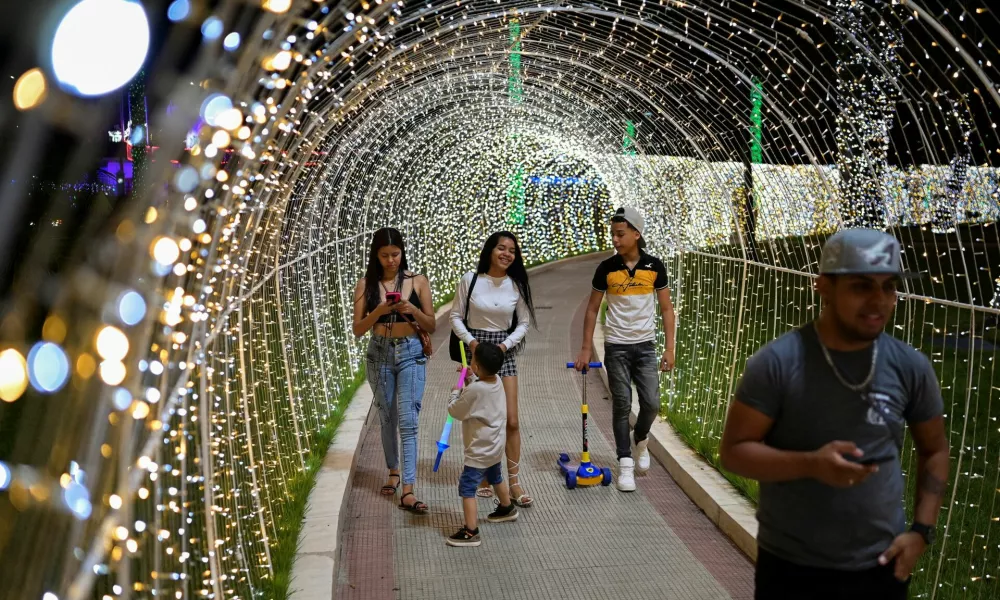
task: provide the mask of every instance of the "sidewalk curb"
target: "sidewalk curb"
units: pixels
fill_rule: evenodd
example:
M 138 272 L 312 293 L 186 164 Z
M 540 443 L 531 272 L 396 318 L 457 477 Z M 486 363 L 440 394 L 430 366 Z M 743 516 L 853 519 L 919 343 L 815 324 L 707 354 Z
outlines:
M 756 508 L 732 486 L 715 468 L 710 465 L 685 443 L 666 420 L 659 416 L 651 426 L 648 448 L 651 455 L 662 464 L 685 493 L 734 544 L 753 561 L 757 560 L 757 547 L 756 538 L 758 527 L 755 515 Z M 594 334 L 594 347 L 598 360 L 604 362 L 604 326 L 598 321 Z M 638 413 L 638 404 L 634 393 L 630 420 L 634 423 Z M 608 383 L 606 370 L 602 367 L 600 374 L 607 387 Z
M 349 486 L 357 464 L 361 436 L 366 424 L 372 404 L 373 394 L 368 382 L 363 382 L 353 396 L 320 468 L 315 486 L 309 496 L 305 517 L 298 541 L 298 548 L 293 566 L 288 596 L 297 600 L 330 600 L 335 594 L 335 578 L 339 568 L 340 554 L 340 533 L 343 527 Z

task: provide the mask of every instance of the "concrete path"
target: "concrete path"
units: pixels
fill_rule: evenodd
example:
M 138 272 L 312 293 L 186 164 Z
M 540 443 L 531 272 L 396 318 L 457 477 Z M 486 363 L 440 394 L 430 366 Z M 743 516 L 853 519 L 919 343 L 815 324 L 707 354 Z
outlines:
M 567 490 L 556 466 L 560 451 L 578 458 L 580 447 L 580 389 L 582 376 L 564 367 L 580 345 L 584 299 L 598 258 L 588 258 L 563 264 L 531 278 L 540 328 L 530 331 L 526 351 L 519 357 L 520 413 L 523 443 L 521 480 L 536 502 L 515 523 L 491 524 L 484 522 L 494 500 L 479 500 L 483 545 L 472 549 L 447 547 L 444 540 L 463 522 L 457 483 L 462 464 L 460 428 L 456 426 L 439 472 L 432 473 L 436 441 L 445 418 L 447 397 L 457 375 L 447 355 L 448 322 L 441 320 L 435 338 L 437 354 L 429 363 L 426 392 L 421 415 L 417 496 L 430 505 L 431 513 L 422 517 L 397 509 L 398 497 L 387 499 L 377 494 L 386 477 L 376 414 L 372 411 L 362 432 L 356 470 L 349 489 L 342 529 L 339 562 L 333 586 L 337 599 L 539 599 L 674 598 L 687 600 L 752 598 L 753 565 L 686 496 L 658 463 L 637 481 L 639 490 L 628 495 L 610 487 Z M 587 379 L 592 418 L 590 433 L 591 452 L 595 464 L 615 466 L 609 395 L 599 375 L 593 371 Z

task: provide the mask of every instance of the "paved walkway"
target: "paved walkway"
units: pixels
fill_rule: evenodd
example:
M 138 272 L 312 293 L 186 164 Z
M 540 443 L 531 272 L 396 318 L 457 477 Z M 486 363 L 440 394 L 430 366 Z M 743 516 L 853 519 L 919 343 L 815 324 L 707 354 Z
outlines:
M 448 323 L 440 322 L 435 342 L 439 353 L 429 362 L 427 389 L 421 413 L 417 494 L 432 510 L 421 517 L 397 509 L 399 495 L 389 500 L 377 494 L 386 477 L 376 414 L 370 413 L 347 503 L 339 568 L 335 582 L 337 599 L 538 599 L 671 598 L 688 600 L 752 598 L 753 565 L 693 504 L 655 460 L 649 473 L 637 479 L 639 491 L 627 495 L 611 487 L 566 490 L 556 464 L 560 451 L 578 457 L 580 442 L 580 375 L 564 368 L 580 344 L 584 299 L 597 260 L 588 258 L 563 264 L 531 279 L 540 328 L 530 332 L 525 353 L 519 357 L 520 410 L 523 444 L 521 480 L 536 502 L 515 523 L 491 524 L 484 522 L 494 500 L 479 500 L 483 544 L 478 548 L 450 548 L 444 542 L 463 522 L 457 483 L 462 464 L 461 433 L 457 423 L 438 473 L 432 473 L 436 440 L 446 416 L 447 397 L 457 375 L 447 355 Z M 608 394 L 598 373 L 592 371 L 588 380 L 592 419 L 590 435 L 592 457 L 596 464 L 612 466 L 615 461 Z

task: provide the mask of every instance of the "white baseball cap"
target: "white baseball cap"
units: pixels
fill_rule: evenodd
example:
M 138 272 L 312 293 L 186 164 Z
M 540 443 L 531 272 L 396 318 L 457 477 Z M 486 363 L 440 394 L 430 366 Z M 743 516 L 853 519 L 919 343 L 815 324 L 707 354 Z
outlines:
M 623 218 L 641 234 L 644 234 L 644 218 L 635 208 L 629 207 L 619 207 L 614 215 L 614 218 L 620 217 Z

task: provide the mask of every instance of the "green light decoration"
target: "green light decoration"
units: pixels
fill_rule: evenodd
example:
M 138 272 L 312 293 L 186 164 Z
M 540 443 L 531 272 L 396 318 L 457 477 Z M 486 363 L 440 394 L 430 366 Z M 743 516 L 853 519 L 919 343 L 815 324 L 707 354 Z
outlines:
M 523 99 L 523 87 L 521 75 L 521 28 L 518 19 L 512 19 L 509 25 L 510 44 L 509 62 L 508 93 L 509 101 L 515 105 L 519 105 Z M 507 222 L 512 224 L 525 225 L 525 203 L 524 170 L 523 164 L 519 164 L 516 169 L 508 186 L 507 197 L 511 207 Z M 516 140 L 517 133 L 512 133 L 511 138 L 512 145 Z
M 635 147 L 636 131 L 636 124 L 632 121 L 626 121 L 626 129 L 622 143 L 623 154 L 631 156 L 635 156 L 637 152 Z
M 750 130 L 751 134 L 751 163 L 756 164 L 762 163 L 762 149 L 761 145 L 762 133 L 762 116 L 761 111 L 763 99 L 763 93 L 760 80 L 755 76 L 752 81 L 751 98 L 752 105 Z
M 518 19 L 512 19 L 509 25 L 510 43 L 509 63 L 510 69 L 508 79 L 508 86 L 509 98 L 512 103 L 516 104 L 521 102 L 523 98 L 523 89 L 521 75 L 521 28 Z
M 511 210 L 508 218 L 508 222 L 521 225 L 525 225 L 525 184 L 524 169 L 523 165 L 519 165 L 514 173 L 507 191 L 507 195 L 508 201 L 511 205 Z
M 750 139 L 749 158 L 744 152 L 744 180 L 743 193 L 736 198 L 738 213 L 741 217 L 743 231 L 746 242 L 747 258 L 753 261 L 758 261 L 759 257 L 757 249 L 756 228 L 758 202 L 754 182 L 752 164 L 762 164 L 762 113 L 763 95 L 762 82 L 755 75 L 752 79 L 751 94 Z

